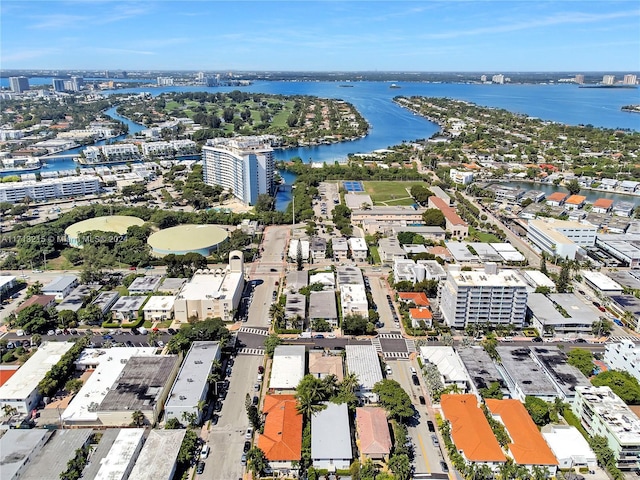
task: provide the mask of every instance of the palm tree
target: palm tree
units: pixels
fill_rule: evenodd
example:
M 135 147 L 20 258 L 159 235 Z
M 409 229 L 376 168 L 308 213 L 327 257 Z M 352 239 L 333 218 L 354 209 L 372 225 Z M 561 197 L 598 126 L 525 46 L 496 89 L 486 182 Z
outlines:
M 312 391 L 308 390 L 303 390 L 303 391 L 296 393 L 296 399 L 297 401 L 296 408 L 299 413 L 303 415 L 303 418 L 310 419 L 313 414 L 322 410 L 326 408 L 326 405 L 316 403 L 316 399 L 315 399 Z
M 264 453 L 261 449 L 257 447 L 252 447 L 247 453 L 246 457 L 248 470 L 252 472 L 252 477 L 260 477 L 268 467 L 268 462 Z
M 325 377 L 321 380 L 322 385 L 322 389 L 324 392 L 325 396 L 330 397 L 334 395 L 338 389 L 338 383 L 337 378 L 334 374 L 330 374 Z
M 8 404 L 4 404 L 2 408 L 4 415 L 10 417 L 17 414 L 18 412 L 17 408 L 12 406 Z
M 142 411 L 138 410 L 137 410 L 132 413 L 132 425 L 139 427 L 145 424 L 145 417 Z

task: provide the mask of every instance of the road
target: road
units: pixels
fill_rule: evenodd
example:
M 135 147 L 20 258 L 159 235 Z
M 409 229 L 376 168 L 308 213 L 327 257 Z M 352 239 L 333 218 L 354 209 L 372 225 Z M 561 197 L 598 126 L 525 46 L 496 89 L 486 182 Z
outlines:
M 394 325 L 394 321 L 392 315 L 386 296 L 391 294 L 389 293 L 387 281 L 382 278 L 381 274 L 366 273 L 366 277 L 369 278 L 370 289 L 375 303 L 377 307 L 377 311 L 384 326 L 377 330 L 382 333 L 387 333 L 391 330 L 399 330 Z
M 241 459 L 246 431 L 249 424 L 245 408 L 245 398 L 247 393 L 254 395 L 253 386 L 256 380 L 258 366 L 263 364 L 263 356 L 238 355 L 232 368 L 232 374 L 229 378 L 229 389 L 221 410 L 217 424 L 212 426 L 208 432 L 203 428 L 205 440 L 210 444 L 211 453 L 205 462 L 206 466 L 203 475 L 197 475 L 197 478 L 209 480 L 234 480 L 242 477 L 244 468 L 241 464 Z
M 426 407 L 420 404 L 419 399 L 420 394 L 426 396 L 423 392 L 422 387 L 413 385 L 410 368 L 412 365 L 417 369 L 417 365 L 405 360 L 391 360 L 386 363 L 393 369 L 393 374 L 390 378 L 399 382 L 402 387 L 409 395 L 418 414 L 414 423 L 408 426 L 408 432 L 413 442 L 414 448 L 414 465 L 416 473 L 443 473 L 440 463 L 443 458 L 439 448 L 434 445 L 431 439 L 432 434 L 428 431 L 427 422 L 429 419 L 435 423 L 435 419 L 429 417 Z

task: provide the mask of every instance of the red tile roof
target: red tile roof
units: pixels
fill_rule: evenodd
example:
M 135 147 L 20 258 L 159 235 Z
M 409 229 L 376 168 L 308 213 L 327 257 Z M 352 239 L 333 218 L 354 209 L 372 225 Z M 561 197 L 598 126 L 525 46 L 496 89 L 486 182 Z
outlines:
M 264 433 L 260 434 L 257 441 L 258 447 L 264 451 L 266 458 L 270 461 L 299 461 L 301 457 L 302 437 L 302 416 L 297 412 L 295 396 L 291 395 L 265 395 L 263 412 L 266 416 L 264 427 Z
M 426 307 L 431 305 L 425 293 L 423 292 L 399 292 L 398 295 L 400 299 L 409 302 L 409 301 L 413 302 L 417 306 L 424 306 Z
M 467 223 L 457 214 L 453 208 L 446 204 L 446 202 L 438 197 L 434 196 L 430 196 L 428 200 L 430 205 L 434 208 L 441 210 L 444 216 L 451 224 L 456 225 L 467 225 Z
M 478 406 L 478 401 L 474 394 L 457 395 L 453 394 L 444 394 L 441 398 L 441 406 L 444 416 L 451 424 L 451 431 L 452 439 L 458 450 L 462 452 L 467 460 L 473 462 L 506 462 L 506 457 L 502 451 L 484 414 Z
M 513 442 L 508 445 L 510 451 L 516 463 L 520 465 L 559 465 L 557 460 L 522 403 L 518 400 L 514 399 L 499 400 L 495 399 L 487 399 L 485 403 L 493 415 L 499 416 Z
M 607 209 L 611 208 L 614 202 L 613 200 L 604 198 L 599 198 L 593 203 L 593 207 L 598 208 L 603 208 Z
M 414 319 L 431 319 L 432 317 L 432 313 L 429 309 L 425 308 L 410 308 L 409 311 L 410 317 Z
M 561 192 L 554 192 L 546 198 L 547 201 L 551 201 L 560 202 L 564 201 L 567 198 L 568 194 Z
M 579 205 L 585 202 L 586 201 L 586 197 L 585 196 L 577 195 L 571 195 L 565 202 L 565 203 L 575 205 Z
M 5 383 L 17 372 L 18 368 L 16 367 L 17 368 L 0 369 L 0 386 L 1 386 Z
M 21 305 L 16 309 L 16 314 L 28 307 L 32 305 L 40 305 L 44 307 L 54 302 L 55 302 L 55 296 L 51 295 L 34 295 L 28 299 Z
M 362 454 L 375 458 L 379 458 L 389 454 L 391 450 L 392 444 L 386 414 L 382 408 L 378 407 L 360 407 L 356 409 L 356 424 L 359 442 L 359 449 Z

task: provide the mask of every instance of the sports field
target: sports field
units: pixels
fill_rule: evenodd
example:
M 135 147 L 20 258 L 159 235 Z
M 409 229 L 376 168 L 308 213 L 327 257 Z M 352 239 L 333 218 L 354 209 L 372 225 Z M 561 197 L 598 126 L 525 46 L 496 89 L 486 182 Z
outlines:
M 363 183 L 365 192 L 370 195 L 375 205 L 400 206 L 413 205 L 415 202 L 409 192 L 412 186 L 417 185 L 424 185 L 424 182 L 408 181 L 366 181 L 361 183 Z

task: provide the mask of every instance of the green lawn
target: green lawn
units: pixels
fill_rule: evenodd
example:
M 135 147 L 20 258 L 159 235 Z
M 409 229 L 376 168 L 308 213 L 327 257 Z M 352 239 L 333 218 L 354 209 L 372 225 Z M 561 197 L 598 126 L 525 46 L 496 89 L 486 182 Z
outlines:
M 369 246 L 370 251 L 373 258 L 374 263 L 377 265 L 381 264 L 381 260 L 379 255 L 378 248 L 377 246 Z
M 424 182 L 406 181 L 365 181 L 363 184 L 366 193 L 370 195 L 375 204 L 385 203 L 389 202 L 390 205 L 411 205 L 415 203 L 408 192 L 413 185 L 424 185 Z
M 469 229 L 469 237 L 467 237 L 466 241 L 477 241 L 483 243 L 501 243 L 502 241 L 498 237 L 491 233 L 487 233 L 478 231 L 471 226 Z M 477 236 L 477 240 L 473 238 Z
M 182 106 L 181 104 L 177 102 L 172 100 L 173 101 L 166 102 L 165 109 L 166 112 L 169 112 L 177 108 L 181 108 Z

